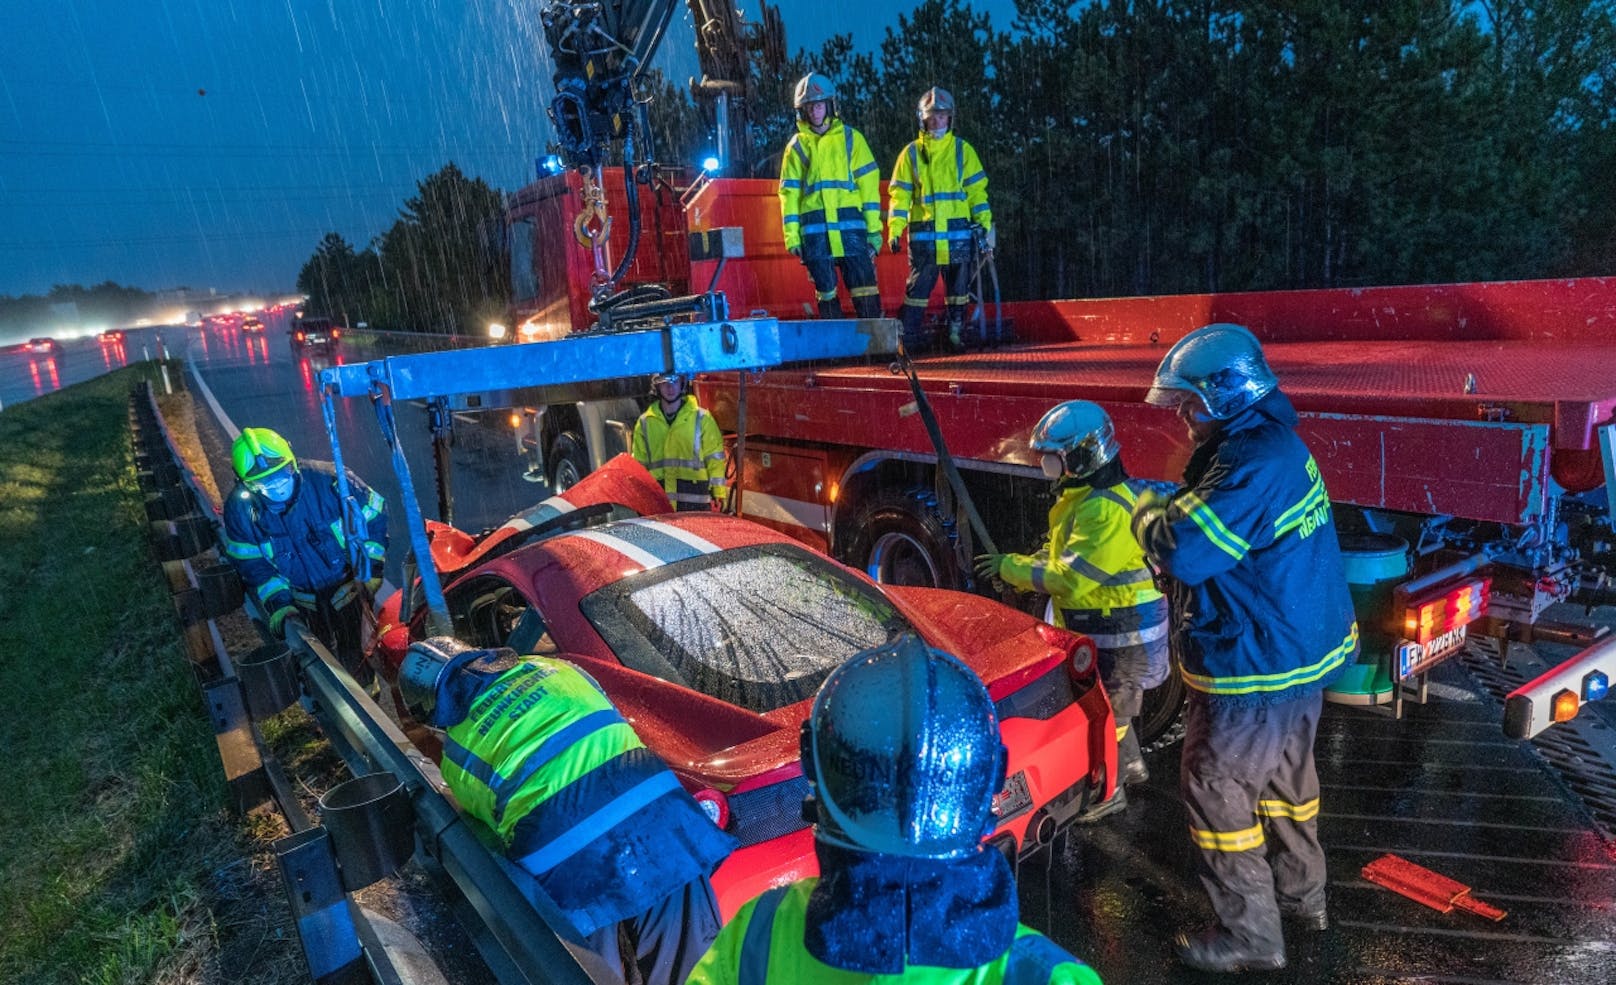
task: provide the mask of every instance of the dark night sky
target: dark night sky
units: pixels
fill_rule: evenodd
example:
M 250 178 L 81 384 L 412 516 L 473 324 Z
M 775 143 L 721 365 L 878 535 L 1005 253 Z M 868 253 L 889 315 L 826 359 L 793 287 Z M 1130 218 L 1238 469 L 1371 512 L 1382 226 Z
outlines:
M 510 0 L 280 0 L 10 0 L 0 4 L 0 294 L 43 293 L 54 284 L 114 281 L 150 289 L 287 290 L 323 234 L 334 230 L 359 247 L 388 228 L 416 181 L 452 160 L 466 172 L 508 191 L 527 183 L 548 139 L 549 70 L 535 3 Z M 851 31 L 861 47 L 872 47 L 913 0 L 783 0 L 788 46 L 816 48 L 830 33 Z M 695 70 L 688 11 L 681 2 L 658 60 L 680 81 Z M 978 2 L 1007 25 L 1010 3 Z M 749 20 L 757 17 L 755 0 L 744 0 Z

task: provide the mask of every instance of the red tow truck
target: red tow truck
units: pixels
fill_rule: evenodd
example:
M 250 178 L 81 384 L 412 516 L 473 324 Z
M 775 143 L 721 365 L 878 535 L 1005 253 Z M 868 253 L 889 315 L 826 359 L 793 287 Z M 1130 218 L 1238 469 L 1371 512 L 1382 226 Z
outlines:
M 1616 562 L 1612 491 L 1616 486 L 1616 277 L 1557 280 L 1005 303 L 997 313 L 1013 343 L 985 350 L 913 359 L 912 369 L 994 542 L 1006 549 L 1031 550 L 1043 539 L 1048 489 L 1026 444 L 1033 423 L 1053 403 L 1076 397 L 1100 402 L 1116 421 L 1126 465 L 1136 479 L 1174 482 L 1192 450 L 1174 415 L 1143 403 L 1154 370 L 1171 343 L 1204 323 L 1237 322 L 1255 331 L 1302 418 L 1301 430 L 1325 475 L 1360 611 L 1366 656 L 1331 696 L 1342 702 L 1395 705 L 1421 689 L 1426 672 L 1482 637 L 1595 644 L 1599 628 L 1546 623 L 1544 609 L 1568 598 L 1604 602 Z M 745 427 L 744 460 L 737 467 L 740 513 L 798 537 L 887 583 L 969 588 L 973 535 L 922 422 L 910 381 L 897 364 L 780 368 L 743 380 L 726 373 L 699 378 L 696 393 L 732 437 Z M 626 269 L 623 287 L 664 285 L 670 295 L 721 291 L 732 310 L 805 320 L 813 302 L 808 278 L 784 248 L 773 181 L 700 177 L 688 185 L 655 184 L 637 198 L 645 242 Z M 520 338 L 554 337 L 596 325 L 587 290 L 598 259 L 572 235 L 584 211 L 584 184 L 571 172 L 542 179 L 514 197 L 507 227 L 517 296 L 512 314 Z M 531 406 L 525 438 L 539 472 L 563 486 L 623 449 L 644 392 L 626 380 L 596 400 Z M 1591 646 L 1552 721 L 1601 696 L 1616 663 L 1610 647 Z M 877 263 L 884 309 L 897 311 L 906 270 L 904 257 L 882 254 Z M 1152 697 L 1145 732 L 1170 725 L 1181 695 L 1175 680 Z M 606 256 L 621 255 L 626 234 L 621 218 L 604 242 Z M 612 201 L 623 199 L 622 177 L 607 171 L 601 186 Z

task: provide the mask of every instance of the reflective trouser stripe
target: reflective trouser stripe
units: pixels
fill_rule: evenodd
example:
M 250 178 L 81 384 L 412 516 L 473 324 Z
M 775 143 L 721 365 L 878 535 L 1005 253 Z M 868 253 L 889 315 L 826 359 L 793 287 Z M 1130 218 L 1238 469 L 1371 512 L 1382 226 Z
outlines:
M 1313 820 L 1319 812 L 1319 799 L 1315 798 L 1300 804 L 1293 804 L 1285 801 L 1265 799 L 1258 801 L 1256 812 L 1258 816 L 1272 818 L 1285 818 L 1298 822 Z
M 1260 847 L 1265 843 L 1261 824 L 1256 824 L 1238 831 L 1226 832 L 1211 831 L 1190 827 L 1192 841 L 1202 849 L 1226 852 L 1241 852 Z
M 767 985 L 767 974 L 770 957 L 773 924 L 777 908 L 790 887 L 780 886 L 766 892 L 757 900 L 742 943 L 738 972 L 737 985 Z

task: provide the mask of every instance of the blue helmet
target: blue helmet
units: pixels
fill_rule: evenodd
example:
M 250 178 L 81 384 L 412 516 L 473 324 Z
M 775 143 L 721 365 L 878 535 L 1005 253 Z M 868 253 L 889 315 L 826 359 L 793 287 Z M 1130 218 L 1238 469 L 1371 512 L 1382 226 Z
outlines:
M 909 635 L 856 654 L 830 674 L 821 686 L 802 734 L 802 766 L 813 787 L 817 839 L 842 847 L 897 856 L 936 859 L 962 858 L 975 853 L 996 824 L 992 801 L 1003 785 L 1007 758 L 993 703 L 983 682 L 961 661 Z
M 1111 419 L 1099 405 L 1088 401 L 1074 400 L 1061 403 L 1047 411 L 1035 426 L 1029 446 L 1036 452 L 1060 456 L 1066 473 L 1079 478 L 1086 477 L 1116 458 L 1120 449 Z
M 1209 416 L 1218 420 L 1226 420 L 1260 400 L 1277 387 L 1277 378 L 1267 363 L 1258 339 L 1245 327 L 1229 323 L 1215 323 L 1194 330 L 1175 343 L 1160 363 L 1146 401 L 1157 406 L 1177 406 L 1188 392 L 1200 398 Z

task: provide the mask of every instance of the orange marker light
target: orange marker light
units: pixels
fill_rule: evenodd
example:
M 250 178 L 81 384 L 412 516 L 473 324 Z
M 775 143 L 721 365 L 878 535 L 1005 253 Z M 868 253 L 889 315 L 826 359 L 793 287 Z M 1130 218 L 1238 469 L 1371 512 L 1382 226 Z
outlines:
M 839 483 L 833 482 L 830 487 L 828 495 L 828 502 L 832 504 L 836 503 L 838 499 L 840 490 Z
M 514 429 L 519 428 L 522 422 L 522 415 L 517 412 L 510 413 L 508 418 L 509 426 Z
M 1551 705 L 1551 720 L 1557 723 L 1572 720 L 1577 714 L 1580 702 L 1576 693 L 1568 689 L 1563 689 L 1554 695 Z

